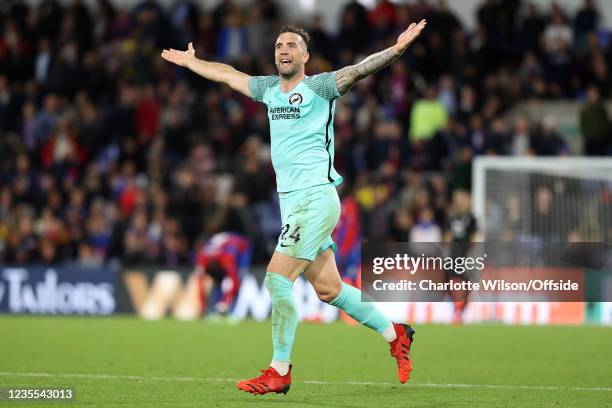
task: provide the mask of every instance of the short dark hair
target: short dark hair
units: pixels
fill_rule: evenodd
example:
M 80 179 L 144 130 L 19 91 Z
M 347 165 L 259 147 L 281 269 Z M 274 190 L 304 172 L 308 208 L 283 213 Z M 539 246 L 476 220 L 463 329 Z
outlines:
M 307 49 L 308 49 L 310 42 L 310 36 L 303 28 L 295 26 L 289 25 L 283 25 L 280 30 L 279 35 L 287 32 L 294 33 L 302 37 L 303 41 L 305 42 Z

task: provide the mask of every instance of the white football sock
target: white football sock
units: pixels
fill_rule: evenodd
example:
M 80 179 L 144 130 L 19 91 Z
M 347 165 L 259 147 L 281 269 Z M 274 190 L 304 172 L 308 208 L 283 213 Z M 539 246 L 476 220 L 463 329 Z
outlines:
M 387 342 L 391 342 L 395 340 L 396 340 L 397 336 L 395 329 L 392 323 L 382 332 L 382 335 L 385 339 Z
M 273 368 L 282 376 L 283 376 L 287 374 L 289 370 L 289 362 L 285 362 L 273 360 L 272 361 L 269 366 Z

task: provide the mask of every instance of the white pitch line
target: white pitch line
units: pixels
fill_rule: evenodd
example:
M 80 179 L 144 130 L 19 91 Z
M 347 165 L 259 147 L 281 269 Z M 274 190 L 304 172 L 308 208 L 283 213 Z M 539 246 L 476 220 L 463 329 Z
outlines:
M 56 378 L 110 379 L 117 380 L 152 381 L 200 382 L 235 382 L 239 380 L 228 378 L 186 377 L 160 377 L 154 376 L 150 377 L 131 375 L 91 374 L 81 374 L 43 373 L 13 372 L 0 372 L 0 376 Z M 472 388 L 495 389 L 514 389 L 537 390 L 554 390 L 558 391 L 562 390 L 575 391 L 600 392 L 612 392 L 612 387 L 572 387 L 537 385 L 507 385 L 485 384 L 422 383 L 414 382 L 410 382 L 406 385 L 413 387 L 442 388 Z M 388 387 L 393 386 L 399 386 L 399 384 L 387 382 L 335 381 L 304 380 L 293 382 L 298 383 L 316 385 L 355 385 Z

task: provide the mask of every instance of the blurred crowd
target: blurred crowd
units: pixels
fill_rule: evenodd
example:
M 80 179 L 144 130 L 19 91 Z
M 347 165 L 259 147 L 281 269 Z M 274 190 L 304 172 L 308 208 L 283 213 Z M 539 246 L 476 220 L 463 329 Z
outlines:
M 129 9 L 117 1 L 97 0 L 91 9 L 82 0 L 29 2 L 14 0 L 0 3 L 0 262 L 57 262 L 74 260 L 94 266 L 115 257 L 133 263 L 152 261 L 169 266 L 190 264 L 196 251 L 207 238 L 220 231 L 234 231 L 252 238 L 255 262 L 264 262 L 274 247 L 280 224 L 270 150 L 266 107 L 160 59 L 161 48 L 183 49 L 192 40 L 199 58 L 226 62 L 251 75 L 274 74 L 273 45 L 285 11 L 272 0 L 255 0 L 244 8 L 229 0 L 224 0 L 211 10 L 202 9 L 195 0 L 177 0 L 167 9 L 153 0 L 145 0 Z M 354 1 L 346 3 L 334 33 L 325 29 L 320 15 L 301 22 L 312 36 L 309 75 L 353 64 L 369 54 L 390 45 L 410 23 L 427 17 L 429 27 L 401 59 L 388 68 L 362 81 L 338 101 L 336 116 L 336 167 L 346 180 L 340 195 L 356 201 L 361 214 L 361 236 L 374 240 L 442 239 L 452 214 L 467 203 L 452 204 L 453 192 L 471 190 L 471 165 L 474 155 L 560 155 L 573 153 L 551 117 L 535 123 L 523 115 L 507 121 L 504 114 L 518 103 L 531 99 L 574 100 L 583 104 L 579 119 L 584 155 L 612 155 L 610 119 L 602 101 L 611 96 L 612 51 L 595 4 L 587 0 L 573 16 L 554 3 L 544 10 L 521 0 L 486 0 L 477 7 L 477 27 L 469 32 L 443 1 L 419 0 L 404 6 L 382 0 L 371 10 Z

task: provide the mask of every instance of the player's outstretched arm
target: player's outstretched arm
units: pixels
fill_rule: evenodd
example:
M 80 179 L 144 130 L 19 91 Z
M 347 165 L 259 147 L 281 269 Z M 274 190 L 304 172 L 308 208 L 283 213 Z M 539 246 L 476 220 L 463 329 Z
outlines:
M 161 54 L 162 58 L 177 65 L 188 68 L 195 73 L 207 79 L 217 82 L 227 84 L 233 89 L 247 96 L 251 96 L 248 86 L 250 76 L 237 70 L 229 65 L 220 63 L 210 62 L 199 59 L 195 56 L 195 51 L 192 43 L 189 43 L 187 51 L 183 51 L 172 49 L 164 49 Z
M 422 20 L 418 23 L 412 23 L 399 37 L 395 45 L 377 53 L 370 55 L 360 63 L 342 68 L 336 72 L 336 83 L 340 94 L 343 95 L 358 81 L 379 70 L 389 65 L 403 54 L 408 47 L 420 34 L 427 24 L 426 20 Z

